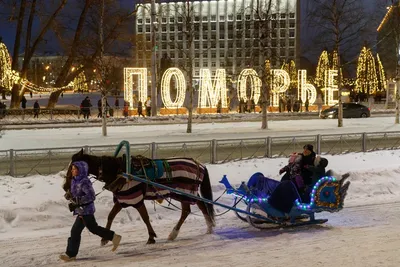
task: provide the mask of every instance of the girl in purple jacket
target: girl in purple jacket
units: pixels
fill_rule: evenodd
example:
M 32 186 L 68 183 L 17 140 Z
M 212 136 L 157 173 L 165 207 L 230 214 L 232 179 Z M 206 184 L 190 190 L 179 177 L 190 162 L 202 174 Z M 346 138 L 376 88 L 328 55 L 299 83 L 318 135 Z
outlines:
M 71 230 L 71 234 L 68 240 L 67 250 L 65 254 L 60 255 L 60 259 L 64 261 L 70 261 L 75 260 L 78 253 L 81 239 L 81 233 L 86 226 L 90 232 L 112 242 L 113 246 L 112 251 L 116 250 L 121 240 L 121 236 L 108 229 L 102 227 L 97 224 L 94 216 L 95 208 L 94 203 L 95 197 L 95 193 L 91 183 L 88 177 L 88 166 L 86 162 L 80 161 L 76 162 L 72 163 L 72 170 L 71 170 L 73 178 L 70 190 L 71 195 L 70 200 L 69 207 L 73 214 L 77 216 L 74 224 Z

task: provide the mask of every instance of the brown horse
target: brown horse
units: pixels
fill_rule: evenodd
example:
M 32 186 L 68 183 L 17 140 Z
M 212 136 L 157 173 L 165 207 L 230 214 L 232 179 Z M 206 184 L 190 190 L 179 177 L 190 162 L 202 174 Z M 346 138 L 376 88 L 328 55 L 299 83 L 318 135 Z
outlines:
M 113 192 L 114 198 L 114 206 L 108 216 L 106 228 L 110 229 L 115 216 L 124 208 L 128 207 L 132 207 L 136 208 L 147 227 L 149 236 L 147 244 L 151 244 L 155 243 L 156 234 L 150 222 L 148 213 L 143 200 L 163 200 L 169 198 L 181 202 L 181 216 L 178 222 L 173 229 L 168 238 L 170 240 L 174 240 L 177 236 L 182 225 L 187 217 L 191 212 L 190 204 L 197 204 L 204 216 L 207 226 L 207 233 L 212 233 L 212 229 L 215 225 L 214 217 L 215 213 L 212 205 L 178 194 L 143 183 L 123 178 L 120 174 L 126 172 L 125 161 L 124 157 L 96 156 L 85 154 L 82 150 L 72 156 L 72 162 L 77 161 L 85 161 L 89 167 L 89 173 L 97 177 L 96 179 L 105 183 L 104 189 Z M 207 168 L 201 164 L 192 159 L 186 158 L 172 158 L 151 160 L 144 157 L 132 157 L 132 174 L 141 176 L 159 183 L 179 190 L 183 192 L 190 193 L 198 196 L 200 187 L 201 196 L 209 200 L 213 200 L 211 185 Z M 65 197 L 68 198 L 72 178 L 69 167 L 63 187 L 66 192 Z M 102 245 L 106 244 L 107 240 L 102 240 Z

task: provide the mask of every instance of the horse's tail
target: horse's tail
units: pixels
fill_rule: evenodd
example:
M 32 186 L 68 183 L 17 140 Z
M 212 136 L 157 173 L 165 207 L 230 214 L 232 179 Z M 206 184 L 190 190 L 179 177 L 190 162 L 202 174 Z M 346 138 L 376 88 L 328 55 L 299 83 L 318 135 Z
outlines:
M 202 197 L 211 201 L 213 201 L 213 195 L 212 191 L 211 184 L 208 171 L 206 167 L 204 167 L 205 172 L 203 180 L 200 186 L 200 190 Z M 215 213 L 213 204 L 205 203 L 205 205 L 207 209 L 208 214 L 214 223 L 215 219 Z

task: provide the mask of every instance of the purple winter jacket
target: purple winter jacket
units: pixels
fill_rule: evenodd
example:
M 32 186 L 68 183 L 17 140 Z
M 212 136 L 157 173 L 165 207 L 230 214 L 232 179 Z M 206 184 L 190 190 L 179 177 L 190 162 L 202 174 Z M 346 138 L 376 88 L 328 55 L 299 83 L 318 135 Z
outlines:
M 74 210 L 74 215 L 93 215 L 95 211 L 94 201 L 95 199 L 95 192 L 92 186 L 92 184 L 88 177 L 88 166 L 86 162 L 79 161 L 71 163 L 79 169 L 79 175 L 74 177 L 71 184 L 71 193 L 74 199 L 76 199 L 76 204 L 81 205 Z

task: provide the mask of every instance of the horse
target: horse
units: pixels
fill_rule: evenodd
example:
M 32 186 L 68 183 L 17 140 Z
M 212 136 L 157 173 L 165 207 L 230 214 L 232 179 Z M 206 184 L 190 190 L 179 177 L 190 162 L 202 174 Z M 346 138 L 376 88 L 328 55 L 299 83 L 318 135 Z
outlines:
M 113 194 L 114 205 L 108 216 L 106 228 L 110 229 L 113 221 L 115 217 L 123 208 L 132 207 L 136 208 L 145 224 L 147 228 L 149 236 L 147 244 L 154 244 L 157 236 L 151 224 L 144 200 L 154 200 L 161 201 L 168 198 L 181 202 L 181 215 L 179 220 L 169 235 L 167 240 L 174 240 L 178 235 L 180 228 L 191 211 L 190 205 L 196 204 L 202 213 L 206 221 L 207 229 L 207 233 L 211 235 L 215 222 L 215 213 L 213 205 L 199 201 L 183 195 L 174 193 L 168 190 L 163 190 L 147 184 L 127 179 L 119 174 L 126 172 L 126 160 L 125 155 L 121 157 L 103 156 L 97 156 L 86 154 L 82 150 L 72 156 L 71 163 L 75 161 L 85 161 L 89 167 L 89 174 L 94 175 L 97 180 L 105 183 L 104 189 L 111 191 Z M 190 158 L 171 158 L 151 160 L 140 156 L 131 156 L 131 174 L 136 175 L 141 175 L 147 178 L 176 189 L 199 196 L 199 186 L 201 196 L 213 202 L 213 195 L 209 175 L 206 166 Z M 64 191 L 66 192 L 65 197 L 68 198 L 72 177 L 70 170 L 72 165 L 70 163 L 63 186 Z M 108 241 L 102 239 L 101 244 L 105 245 Z

